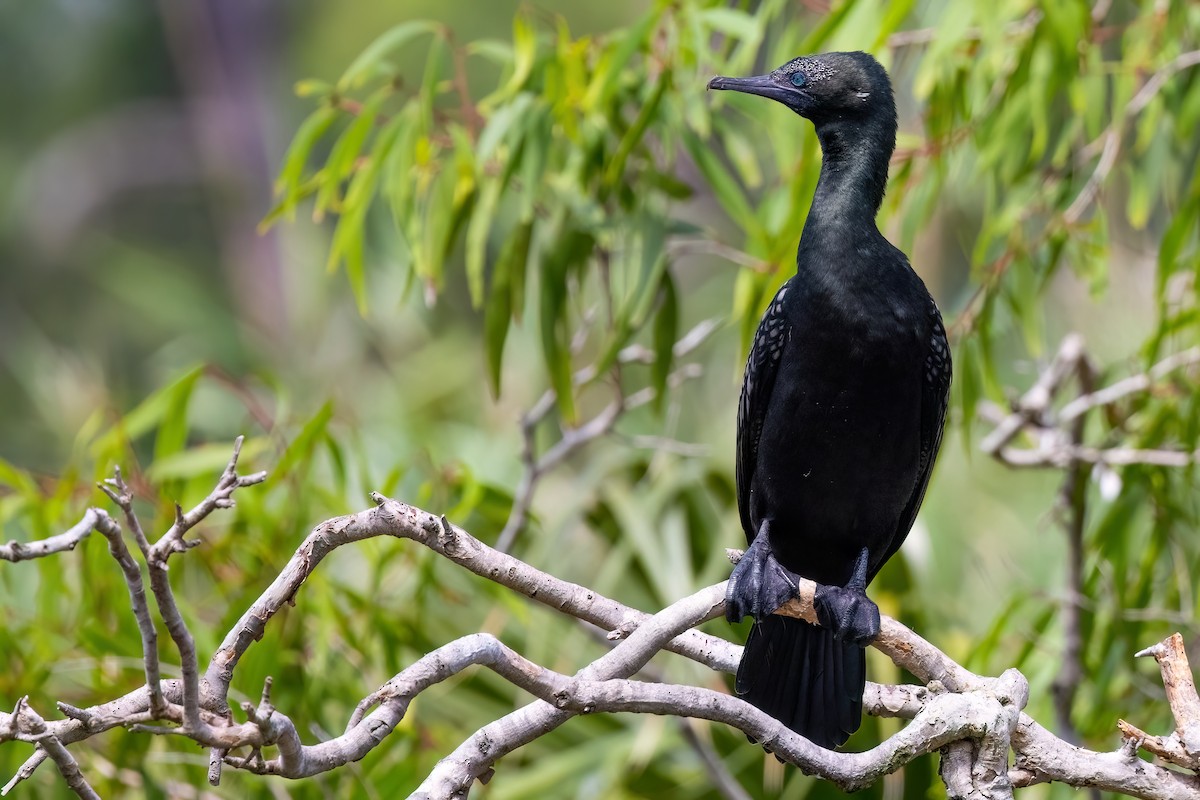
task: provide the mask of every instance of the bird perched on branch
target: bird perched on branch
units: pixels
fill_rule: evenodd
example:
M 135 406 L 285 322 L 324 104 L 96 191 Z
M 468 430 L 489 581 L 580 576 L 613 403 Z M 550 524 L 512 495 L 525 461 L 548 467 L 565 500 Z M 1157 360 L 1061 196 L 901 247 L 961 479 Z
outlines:
M 865 588 L 902 543 L 915 520 L 941 440 L 951 376 L 950 352 L 940 313 L 906 256 L 881 235 L 874 220 L 882 201 L 897 130 L 897 116 L 889 77 L 882 66 L 866 52 L 824 54 L 797 58 L 766 75 L 747 78 L 715 77 L 707 86 L 775 99 L 814 124 L 823 156 L 818 184 L 799 244 L 796 274 L 783 283 L 761 319 L 747 362 L 739 407 L 736 476 L 740 516 L 749 547 L 728 581 L 727 619 L 755 618 L 736 678 L 736 692 L 818 745 L 829 748 L 842 744 L 860 725 L 866 647 L 880 632 L 879 608 L 866 597 Z M 815 605 L 820 627 L 771 613 L 796 593 L 796 574 L 818 582 Z

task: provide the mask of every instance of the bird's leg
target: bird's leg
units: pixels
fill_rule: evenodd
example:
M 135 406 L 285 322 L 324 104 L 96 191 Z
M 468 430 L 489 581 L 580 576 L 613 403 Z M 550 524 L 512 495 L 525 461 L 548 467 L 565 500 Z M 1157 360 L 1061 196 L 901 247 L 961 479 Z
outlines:
M 878 606 L 865 595 L 867 579 L 869 552 L 865 547 L 856 562 L 852 577 L 845 587 L 818 585 L 814 597 L 814 608 L 820 625 L 833 631 L 836 639 L 848 641 L 864 648 L 876 639 L 880 632 L 880 615 Z
M 734 569 L 728 582 L 726 594 L 726 618 L 731 622 L 739 622 L 747 615 L 759 620 L 772 613 L 797 594 L 797 579 L 777 561 L 771 549 L 768 536 L 769 520 L 763 520 L 757 535 Z

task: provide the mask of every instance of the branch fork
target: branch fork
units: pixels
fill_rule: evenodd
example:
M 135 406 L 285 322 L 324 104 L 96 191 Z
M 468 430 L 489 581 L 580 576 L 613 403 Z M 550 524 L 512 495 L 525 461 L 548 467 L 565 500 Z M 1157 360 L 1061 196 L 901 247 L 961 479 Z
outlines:
M 1200 800 L 1197 779 L 1132 758 L 1129 743 L 1113 753 L 1098 753 L 1070 746 L 1023 713 L 1029 685 L 1015 669 L 993 679 L 973 674 L 897 621 L 885 617 L 875 646 L 926 686 L 867 685 L 863 698 L 866 713 L 912 720 L 904 729 L 865 753 L 824 751 L 736 697 L 707 688 L 632 679 L 659 652 L 666 649 L 723 673 L 735 672 L 742 648 L 694 627 L 723 614 L 725 583 L 709 586 L 651 616 L 582 586 L 563 581 L 485 544 L 442 517 L 373 493 L 374 508 L 318 524 L 272 583 L 226 635 L 200 676 L 193 641 L 174 602 L 165 566 L 188 530 L 214 509 L 228 507 L 235 489 L 261 481 L 263 475 L 236 476 L 236 450 L 216 489 L 192 511 L 179 513 L 170 529 L 153 544 L 134 534 L 150 568 L 151 591 L 183 662 L 183 680 L 158 680 L 158 663 L 142 578 L 114 519 L 94 508 L 84 518 L 107 538 L 126 579 L 143 638 L 147 685 L 111 702 L 85 709 L 59 703 L 64 719 L 45 722 L 21 700 L 12 714 L 0 714 L 0 740 L 36 741 L 40 747 L 4 790 L 12 789 L 49 757 L 80 797 L 94 797 L 67 747 L 117 726 L 148 733 L 181 736 L 211 748 L 209 779 L 218 782 L 223 766 L 300 780 L 359 760 L 387 739 L 421 691 L 472 666 L 486 666 L 538 699 L 478 730 L 436 766 L 411 798 L 465 798 L 475 781 L 488 781 L 503 756 L 544 735 L 578 714 L 622 712 L 665 714 L 721 722 L 751 735 L 779 758 L 850 791 L 870 784 L 923 754 L 942 750 L 942 773 L 950 796 L 975 800 L 1008 800 L 1016 787 L 1051 781 L 1099 787 L 1148 800 Z M 341 735 L 310 745 L 304 744 L 291 719 L 273 706 L 269 679 L 257 704 L 242 704 L 245 723 L 234 723 L 227 700 L 237 663 L 283 606 L 294 603 L 305 580 L 334 548 L 379 535 L 408 539 L 489 580 L 608 632 L 611 650 L 569 677 L 533 663 L 488 634 L 466 635 L 422 657 L 359 702 Z M 1179 750 L 1194 758 L 1194 724 L 1200 709 L 1186 664 L 1163 643 L 1146 652 L 1173 666 L 1168 694 L 1177 717 Z M 128 490 L 118 473 L 106 486 L 131 531 L 140 529 Z M 816 584 L 801 580 L 797 597 L 777 613 L 816 621 L 811 602 Z M 1150 750 L 1155 739 L 1138 731 L 1137 742 Z
M 1176 725 L 1174 732 L 1167 736 L 1152 736 L 1122 719 L 1118 721 L 1118 727 L 1131 750 L 1143 749 L 1169 763 L 1194 771 L 1200 770 L 1200 702 L 1182 637 L 1178 632 L 1157 644 L 1135 654 L 1139 657 L 1153 657 L 1159 665 L 1168 703 L 1171 709 Z

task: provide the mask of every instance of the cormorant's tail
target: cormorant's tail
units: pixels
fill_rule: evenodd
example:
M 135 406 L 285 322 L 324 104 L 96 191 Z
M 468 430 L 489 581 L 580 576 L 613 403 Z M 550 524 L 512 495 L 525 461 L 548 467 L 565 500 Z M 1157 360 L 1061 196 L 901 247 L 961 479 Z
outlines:
M 735 690 L 744 699 L 819 746 L 831 749 L 842 744 L 860 726 L 863 690 L 865 686 L 865 650 L 851 643 L 836 641 L 832 631 L 794 618 L 771 615 L 753 625 L 736 675 Z

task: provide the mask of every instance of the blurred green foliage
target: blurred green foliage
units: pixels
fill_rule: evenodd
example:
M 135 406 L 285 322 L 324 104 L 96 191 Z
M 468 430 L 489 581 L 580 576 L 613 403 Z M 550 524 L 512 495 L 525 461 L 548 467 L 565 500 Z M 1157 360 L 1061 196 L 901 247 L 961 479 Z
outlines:
M 734 406 L 742 353 L 764 303 L 787 276 L 818 172 L 820 151 L 809 124 L 764 101 L 706 94 L 709 76 L 766 71 L 798 53 L 867 48 L 885 61 L 896 84 L 902 127 L 880 225 L 906 251 L 940 300 L 956 343 L 954 427 L 918 530 L 872 589 L 881 606 L 979 672 L 1019 666 L 1034 683 L 1030 713 L 1051 724 L 1050 684 L 1061 665 L 1062 536 L 1045 517 L 1061 475 L 1052 471 L 1013 476 L 969 454 L 976 405 L 1029 385 L 1035 362 L 1068 330 L 1082 328 L 1116 377 L 1197 342 L 1200 70 L 1200 7 L 1183 2 L 811 3 L 674 0 L 573 30 L 572 11 L 495 10 L 490 38 L 464 38 L 458 25 L 399 13 L 372 44 L 361 28 L 346 69 L 296 84 L 310 111 L 279 160 L 278 201 L 267 222 L 306 212 L 329 222 L 328 264 L 347 279 L 326 281 L 301 258 L 291 277 L 288 342 L 258 349 L 211 271 L 136 267 L 147 255 L 106 239 L 104 287 L 141 316 L 162 303 L 152 330 L 188 329 L 198 335 L 150 352 L 160 388 L 138 403 L 83 404 L 79 434 L 58 445 L 67 463 L 54 478 L 0 460 L 0 524 L 7 538 L 39 538 L 62 530 L 102 497 L 88 487 L 120 464 L 139 493 L 148 530 L 166 528 L 174 501 L 193 502 L 208 492 L 235 433 L 249 433 L 242 462 L 271 476 L 198 532 L 206 545 L 173 562 L 174 583 L 203 659 L 275 574 L 311 525 L 363 505 L 373 489 L 425 506 L 491 541 L 507 520 L 522 467 L 517 416 L 551 389 L 556 408 L 532 433 L 540 453 L 613 399 L 652 389 L 658 402 L 624 413 L 614 432 L 544 477 L 515 552 L 529 562 L 648 610 L 726 575 L 723 548 L 739 544 L 731 476 Z M 461 634 L 488 629 L 535 661 L 569 673 L 603 650 L 590 633 L 421 551 L 387 541 L 333 554 L 241 663 L 233 688 L 252 696 L 272 674 L 275 700 L 313 741 L 338 732 L 358 699 L 423 653 Z M 1130 656 L 1178 627 L 1194 642 L 1197 501 L 1194 470 L 1124 467 L 1115 497 L 1088 486 L 1084 680 L 1072 721 L 1089 746 L 1113 748 L 1116 714 L 1156 731 L 1169 723 L 1156 673 Z M 89 541 L 72 554 L 0 568 L 2 698 L 30 694 L 33 708 L 50 715 L 54 701 L 97 703 L 139 685 L 138 637 L 120 575 L 101 543 Z M 504 760 L 479 797 L 717 797 L 676 720 L 629 716 L 582 718 Z M 219 796 L 390 796 L 410 789 L 467 734 L 527 699 L 482 671 L 419 697 L 400 730 L 359 765 L 294 786 L 226 771 Z M 203 786 L 208 757 L 199 750 L 116 731 L 73 749 L 102 795 L 181 795 L 182 785 Z M 1197 449 L 1196 384 L 1182 374 L 1088 422 L 1089 442 Z M 782 768 L 729 730 L 699 727 L 752 797 L 835 798 L 836 791 Z M 4 380 L 36 399 L 77 384 L 52 335 L 6 349 Z M 707 367 L 701 378 L 673 388 L 671 344 L 697 321 L 715 316 L 729 325 L 690 359 Z M 863 796 L 939 796 L 934 760 L 921 759 Z M 663 657 L 661 668 L 673 680 L 720 684 L 697 666 Z M 850 746 L 867 747 L 898 727 L 895 721 L 868 719 Z M 63 794 L 60 780 L 45 767 L 26 792 Z M 0 747 L 0 773 L 12 774 L 28 750 Z M 619 362 L 618 353 L 634 344 L 654 355 L 653 365 Z M 871 657 L 873 680 L 903 680 L 891 663 Z M 663 438 L 708 446 L 704 457 L 675 452 Z M 1066 797 L 1072 790 L 1042 787 L 1032 797 Z M 162 638 L 165 671 L 178 658 Z M 302 238 L 288 252 L 323 248 Z

